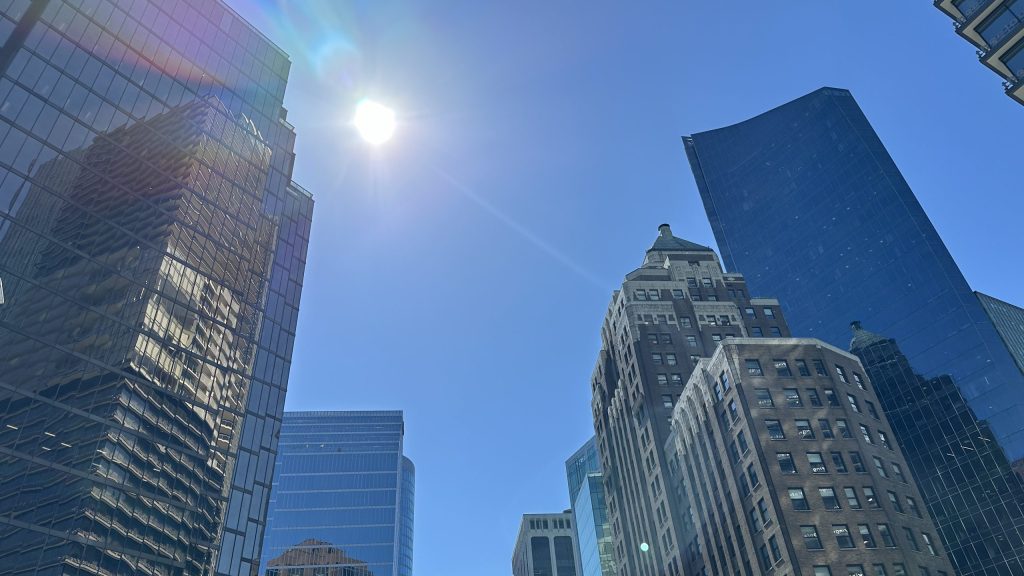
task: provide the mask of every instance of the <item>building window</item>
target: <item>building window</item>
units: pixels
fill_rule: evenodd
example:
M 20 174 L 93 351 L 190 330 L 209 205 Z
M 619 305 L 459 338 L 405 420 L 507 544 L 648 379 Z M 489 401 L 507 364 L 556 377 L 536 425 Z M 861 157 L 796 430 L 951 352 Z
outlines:
M 895 462 L 891 462 L 890 464 L 892 471 L 894 475 L 898 481 L 905 484 L 907 481 L 903 473 L 901 466 Z
M 814 474 L 823 474 L 827 473 L 827 467 L 824 462 L 821 453 L 813 452 L 806 453 L 811 472 Z
M 767 524 L 770 520 L 770 516 L 766 502 L 764 498 L 760 498 L 757 505 L 760 517 L 763 524 Z
M 756 317 L 756 314 L 754 308 L 750 307 L 746 307 L 745 309 L 744 307 L 744 312 L 747 316 L 752 318 Z
M 822 406 L 822 402 L 818 393 L 816 389 L 810 388 L 806 389 L 807 395 L 809 399 L 810 404 L 815 407 L 819 407 Z
M 777 459 L 782 473 L 787 474 L 793 474 L 797 473 L 792 455 L 791 453 L 777 453 Z
M 888 576 L 884 564 L 880 563 L 874 563 L 873 566 L 874 574 L 871 576 Z
M 847 422 L 845 419 L 836 419 L 836 427 L 839 432 L 840 437 L 846 439 L 851 439 L 852 435 Z
M 1011 0 L 1005 3 L 990 14 L 976 27 L 978 33 L 985 41 L 989 48 L 994 48 L 998 45 L 1024 21 L 1024 3 Z
M 857 398 L 851 394 L 847 394 L 848 401 L 852 409 L 857 413 L 861 413 L 861 410 L 859 406 Z
M 751 335 L 754 337 L 763 337 L 763 332 L 761 328 L 756 326 L 752 327 L 751 328 Z
M 762 544 L 759 549 L 759 557 L 762 569 L 766 574 L 772 566 L 771 560 L 768 552 L 767 545 Z
M 793 388 L 787 388 L 783 390 L 786 404 L 789 407 L 802 407 L 803 405 L 802 400 L 797 389 Z
M 835 366 L 836 372 L 840 380 L 844 383 L 849 383 L 849 381 L 845 371 L 843 367 L 837 364 Z
M 877 528 L 882 541 L 883 545 L 888 548 L 896 548 L 896 543 L 893 537 L 888 524 L 878 524 Z
M 828 419 L 818 419 L 819 428 L 823 439 L 832 439 L 835 437 Z
M 655 365 L 659 365 L 663 364 L 663 358 L 661 353 L 652 353 L 652 360 Z
M 725 371 L 722 371 L 719 376 L 719 380 L 723 387 L 727 392 L 730 388 L 730 383 L 728 375 Z
M 699 355 L 690 355 L 690 359 L 691 363 L 692 366 L 696 366 L 698 363 L 700 359 Z
M 891 451 L 893 449 L 885 432 L 881 430 L 878 430 L 877 433 L 881 445 L 887 449 Z
M 729 316 L 727 315 L 720 315 L 719 318 L 720 325 L 725 326 L 730 326 L 731 324 L 731 320 Z
M 802 511 L 811 510 L 802 488 L 789 488 L 788 493 L 794 510 L 798 510 Z
M 737 436 L 737 440 L 741 453 L 746 454 L 748 450 L 749 446 L 743 430 L 740 430 Z
M 730 400 L 728 406 L 732 422 L 736 422 L 739 418 L 737 406 L 734 400 Z
M 671 335 L 672 334 L 664 333 L 659 334 L 660 344 L 665 345 L 670 345 L 673 343 Z
M 762 388 L 755 388 L 754 390 L 758 406 L 764 408 L 772 408 L 774 405 L 770 390 Z
M 683 299 L 684 297 L 684 291 L 681 289 L 672 289 L 671 292 L 674 299 Z
M 764 423 L 770 439 L 775 440 L 780 440 L 785 439 L 785 435 L 783 429 L 779 420 L 765 420 Z
M 764 309 L 763 307 L 763 313 L 765 318 L 775 318 L 775 316 L 774 312 L 772 308 L 765 307 Z
M 809 369 L 805 360 L 801 359 L 795 360 L 799 375 L 803 377 L 809 377 L 810 373 Z
M 843 525 L 833 524 L 832 529 L 834 534 L 839 548 L 846 549 L 854 548 L 855 546 L 854 542 L 849 530 L 848 525 Z
M 666 356 L 667 365 L 674 366 L 678 364 L 676 354 L 672 353 L 667 353 Z
M 833 407 L 839 407 L 840 403 L 836 394 L 834 390 L 830 389 L 825 389 L 824 391 L 826 399 L 828 406 Z
M 658 334 L 654 333 L 651 333 L 647 335 L 647 336 L 649 343 L 649 344 L 656 345 L 659 343 L 659 339 Z
M 842 453 L 834 450 L 831 454 L 832 460 L 837 473 L 842 473 L 844 474 L 848 472 Z
M 759 360 L 753 359 L 746 359 L 745 364 L 748 375 L 755 376 L 763 376 L 763 374 Z
M 816 438 L 811 427 L 809 420 L 797 419 L 795 422 L 798 435 L 801 439 L 808 440 Z
M 707 301 L 718 301 L 718 299 L 717 295 L 711 294 L 706 296 Z
M 872 456 L 873 463 L 879 475 L 884 478 L 888 478 L 888 474 L 885 468 L 882 460 L 878 457 Z
M 873 488 L 874 487 L 866 486 L 862 488 L 862 489 L 869 508 L 874 509 L 881 509 L 881 505 L 878 499 Z
M 679 385 L 683 384 L 683 382 L 682 375 L 678 373 L 673 373 L 670 375 L 671 379 L 671 383 L 674 385 Z
M 692 335 L 687 335 L 686 337 L 688 346 L 692 348 L 696 348 L 698 344 L 697 345 L 697 341 L 696 336 Z
M 672 395 L 665 394 L 661 396 L 663 407 L 670 409 L 674 406 Z
M 694 288 L 694 289 L 698 288 L 698 284 L 697 283 L 696 278 L 686 278 L 686 281 L 689 288 Z
M 657 381 L 659 385 L 666 386 L 668 385 L 668 375 L 666 374 L 660 373 L 662 374 L 657 374 Z
M 830 487 L 821 487 L 819 490 L 819 496 L 821 497 L 824 508 L 828 510 L 837 510 L 841 508 L 838 498 L 836 496 L 834 488 Z
M 814 568 L 814 576 L 833 576 L 829 566 L 825 565 L 815 565 Z
M 911 528 L 907 527 L 903 527 L 905 538 L 908 542 L 914 551 L 920 551 L 919 545 Z
M 712 281 L 710 278 L 702 278 L 701 281 L 703 287 L 707 287 L 709 288 L 713 286 Z
M 769 327 L 769 332 L 772 337 L 780 337 L 782 336 L 780 328 L 776 326 L 773 326 Z
M 861 509 L 861 505 L 857 494 L 855 488 L 851 487 L 844 487 L 843 491 L 848 505 L 852 509 Z
M 907 573 L 903 564 L 901 563 L 893 563 L 893 576 L 907 576 Z
M 866 426 L 862 424 L 858 424 L 858 426 L 863 438 L 868 444 L 873 445 L 875 444 L 874 438 L 871 434 L 870 429 Z
M 680 317 L 680 323 L 683 327 L 688 328 L 692 327 L 692 319 L 689 317 Z
M 863 565 L 859 564 L 851 564 L 847 566 L 847 572 L 848 576 L 866 576 Z
M 823 361 L 816 359 L 812 361 L 817 375 L 820 376 L 828 376 L 827 371 L 824 365 Z
M 648 298 L 651 300 L 659 300 L 660 298 L 660 291 L 656 289 L 652 289 L 648 290 Z
M 721 342 L 722 338 L 721 334 L 713 334 L 712 337 L 713 342 L 717 343 Z
M 852 372 L 856 385 L 862 390 L 867 390 L 866 384 L 862 375 L 855 371 Z
M 922 532 L 922 539 L 925 544 L 928 551 L 932 556 L 937 556 L 937 552 L 933 544 L 932 538 L 927 532 Z
M 777 375 L 781 377 L 791 377 L 792 374 L 787 361 L 783 359 L 773 359 L 772 363 L 773 362 Z
M 863 460 L 859 452 L 855 451 L 851 451 L 849 454 L 855 472 L 860 473 L 866 473 L 866 468 L 864 464 Z
M 759 479 L 756 471 L 753 464 L 749 464 L 747 468 L 747 474 L 752 488 L 756 488 L 759 484 Z
M 892 491 L 887 491 L 888 498 L 893 509 L 900 514 L 904 513 L 898 497 L 896 493 Z
M 804 542 L 808 550 L 822 550 L 823 546 L 817 531 L 816 526 L 810 525 L 804 525 L 800 527 Z M 818 576 L 818 567 L 815 567 L 816 576 Z M 828 571 L 822 574 L 829 574 Z
M 645 290 L 641 289 L 635 289 L 634 292 L 634 299 L 638 300 L 647 301 L 647 294 Z
M 773 561 L 776 563 L 780 562 L 782 558 L 781 550 L 776 537 L 774 535 L 769 538 L 769 545 L 772 553 Z
M 907 505 L 909 510 L 916 516 L 919 518 L 923 517 L 921 512 L 914 498 L 910 496 L 906 496 Z

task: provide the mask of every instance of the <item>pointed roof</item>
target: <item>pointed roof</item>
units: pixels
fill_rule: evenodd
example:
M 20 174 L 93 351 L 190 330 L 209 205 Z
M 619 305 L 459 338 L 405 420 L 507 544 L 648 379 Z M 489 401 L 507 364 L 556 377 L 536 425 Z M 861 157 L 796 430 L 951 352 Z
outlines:
M 684 239 L 673 236 L 670 226 L 666 224 L 659 225 L 659 236 L 651 247 L 647 252 L 658 251 L 675 251 L 702 252 L 713 251 L 712 248 L 694 243 Z
M 887 341 L 891 339 L 885 337 L 863 329 L 860 321 L 853 321 L 850 326 L 853 333 L 853 337 L 850 344 L 850 350 L 864 349 L 874 344 Z

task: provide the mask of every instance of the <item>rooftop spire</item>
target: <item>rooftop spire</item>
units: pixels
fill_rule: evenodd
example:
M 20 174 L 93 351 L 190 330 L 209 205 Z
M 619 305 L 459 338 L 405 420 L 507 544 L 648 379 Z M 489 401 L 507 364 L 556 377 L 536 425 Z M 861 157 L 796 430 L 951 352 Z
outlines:
M 850 328 L 853 333 L 853 337 L 850 344 L 850 349 L 854 351 L 865 348 L 873 344 L 890 340 L 882 336 L 863 329 L 861 321 L 855 320 L 850 323 Z

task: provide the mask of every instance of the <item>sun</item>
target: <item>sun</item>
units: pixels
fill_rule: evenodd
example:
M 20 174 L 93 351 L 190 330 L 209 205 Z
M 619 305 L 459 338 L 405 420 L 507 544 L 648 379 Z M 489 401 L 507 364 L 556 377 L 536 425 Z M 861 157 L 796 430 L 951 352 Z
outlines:
M 373 145 L 383 144 L 392 138 L 396 127 L 395 112 L 391 109 L 379 103 L 369 100 L 362 100 L 357 106 L 353 122 L 363 139 Z

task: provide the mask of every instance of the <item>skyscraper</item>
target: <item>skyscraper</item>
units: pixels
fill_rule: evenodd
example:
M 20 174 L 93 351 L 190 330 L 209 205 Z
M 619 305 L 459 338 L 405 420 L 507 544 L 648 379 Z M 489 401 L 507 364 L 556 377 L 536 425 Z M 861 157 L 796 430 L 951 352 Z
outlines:
M 642 266 L 627 275 L 620 290 L 615 290 L 602 327 L 602 346 L 592 380 L 595 427 L 618 569 L 629 576 L 672 576 L 700 573 L 700 565 L 685 565 L 683 552 L 696 542 L 689 502 L 679 499 L 668 483 L 665 448 L 673 406 L 700 358 L 710 356 L 722 340 L 731 337 L 789 337 L 789 332 L 777 300 L 750 297 L 743 275 L 724 273 L 713 250 L 673 236 L 669 225 L 661 225 L 654 245 L 648 250 Z
M 949 576 L 953 573 L 899 446 L 895 443 L 885 414 L 878 409 L 879 401 L 857 358 L 815 339 L 775 338 L 738 338 L 725 340 L 710 359 L 701 359 L 674 408 L 672 434 L 668 444 L 672 490 L 681 490 L 691 504 L 699 538 L 685 553 L 702 560 L 705 570 L 693 574 L 763 574 L 833 576 L 895 575 Z
M 580 488 L 586 480 L 587 475 L 601 472 L 599 457 L 596 445 L 596 440 L 593 436 L 571 456 L 565 462 L 570 502 L 574 501 Z
M 0 310 L 0 541 L 0 564 L 8 574 L 66 573 L 97 574 L 250 574 L 255 570 L 290 359 L 312 207 L 311 196 L 291 181 L 294 134 L 281 105 L 288 71 L 288 57 L 222 3 L 213 0 L 19 1 L 0 9 L 0 271 L 6 296 Z
M 1024 377 L 893 161 L 848 90 L 824 88 L 744 122 L 683 139 L 697 184 L 727 268 L 743 270 L 752 289 L 776 294 L 784 304 L 792 331 L 843 346 L 848 339 L 847 322 L 856 317 L 898 342 L 914 371 L 927 380 L 945 376 L 954 382 L 973 413 L 991 432 L 1008 461 L 1019 470 L 1024 462 Z M 946 542 L 960 576 L 1020 572 L 1012 558 L 999 559 L 998 548 L 991 550 L 994 559 L 975 562 L 957 551 L 986 546 L 970 542 Z M 933 429 L 944 434 L 937 442 L 957 442 L 959 412 L 939 412 Z M 1016 531 L 1014 521 L 1000 510 L 988 521 Z M 947 521 L 937 513 L 939 527 Z
M 578 554 L 576 547 L 576 538 L 571 511 L 552 514 L 527 514 L 523 516 L 512 559 L 512 576 L 578 576 L 579 572 L 576 565 Z
M 934 5 L 953 19 L 956 32 L 976 48 L 980 61 L 1004 79 L 1003 85 L 1007 94 L 1024 105 L 1024 3 L 1020 0 L 934 0 Z
M 262 560 L 261 576 L 289 576 L 293 574 L 332 576 L 411 576 L 413 547 L 413 507 L 415 472 L 412 462 L 403 455 L 404 419 L 401 411 L 356 411 L 352 412 L 286 412 L 282 426 Z
M 1020 369 L 1024 372 L 1024 309 L 986 294 L 975 292 L 978 298 L 990 320 Z
M 618 573 L 615 568 L 614 547 L 607 515 L 607 509 L 600 463 L 596 445 L 596 440 L 593 436 L 565 462 L 571 504 L 577 537 L 579 555 L 578 562 L 581 576 L 614 576 Z

